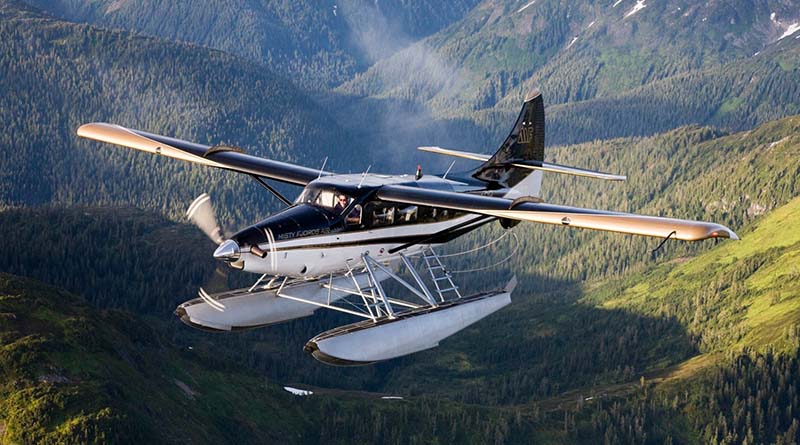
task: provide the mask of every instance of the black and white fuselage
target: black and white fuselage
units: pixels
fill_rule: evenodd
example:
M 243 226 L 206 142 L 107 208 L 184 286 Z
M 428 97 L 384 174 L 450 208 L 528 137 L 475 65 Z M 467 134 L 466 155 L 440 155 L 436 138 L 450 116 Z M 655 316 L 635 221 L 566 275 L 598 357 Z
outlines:
M 231 262 L 233 266 L 249 272 L 294 277 L 316 276 L 345 271 L 358 265 L 364 253 L 378 260 L 390 260 L 400 254 L 412 254 L 433 245 L 444 243 L 479 227 L 495 218 L 448 210 L 388 202 L 377 199 L 373 191 L 386 184 L 396 184 L 436 190 L 463 192 L 483 189 L 467 182 L 426 175 L 418 179 L 409 175 L 327 175 L 308 184 L 292 206 L 236 234 L 218 248 L 215 257 Z M 335 205 L 343 196 L 348 201 L 344 207 Z

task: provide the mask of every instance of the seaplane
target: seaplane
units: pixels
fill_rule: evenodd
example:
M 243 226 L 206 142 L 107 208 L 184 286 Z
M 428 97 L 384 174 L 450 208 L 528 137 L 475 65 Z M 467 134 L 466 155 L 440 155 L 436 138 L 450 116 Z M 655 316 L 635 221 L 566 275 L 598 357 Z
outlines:
M 200 288 L 197 297 L 178 306 L 175 313 L 186 324 L 201 329 L 226 332 L 261 327 L 309 316 L 321 308 L 342 312 L 362 319 L 319 334 L 308 341 L 303 350 L 325 364 L 352 366 L 379 362 L 439 346 L 439 342 L 510 304 L 516 278 L 496 290 L 465 295 L 436 248 L 496 220 L 506 231 L 523 221 L 660 238 L 690 241 L 739 238 L 730 228 L 714 223 L 565 206 L 544 202 L 540 195 L 544 172 L 623 182 L 625 176 L 545 162 L 545 104 L 538 89 L 527 95 L 511 131 L 493 155 L 436 147 L 417 147 L 431 153 L 470 160 L 478 164 L 466 173 L 429 175 L 417 168 L 416 174 L 337 174 L 321 168 L 311 168 L 250 155 L 240 148 L 227 145 L 204 145 L 106 123 L 87 123 L 77 130 L 78 136 L 207 166 L 247 174 L 285 204 L 285 208 L 226 238 L 216 220 L 209 196 L 203 193 L 189 207 L 187 216 L 218 246 L 212 255 L 232 268 L 259 275 L 253 286 L 211 294 Z M 304 187 L 295 200 L 286 199 L 268 180 Z

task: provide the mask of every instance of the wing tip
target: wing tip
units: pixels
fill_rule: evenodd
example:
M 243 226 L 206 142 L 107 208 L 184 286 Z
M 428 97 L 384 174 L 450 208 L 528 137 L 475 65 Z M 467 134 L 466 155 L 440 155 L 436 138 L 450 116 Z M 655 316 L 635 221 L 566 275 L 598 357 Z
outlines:
M 97 123 L 86 123 L 77 128 L 76 133 L 78 136 L 83 137 L 87 137 L 87 135 L 95 125 Z
M 740 238 L 736 233 L 731 230 L 728 230 L 728 238 L 732 240 L 740 240 Z
M 86 123 L 82 125 L 76 130 L 76 134 L 81 137 L 90 138 L 100 130 L 106 130 L 110 128 L 123 128 L 117 125 L 103 122 L 92 122 L 90 123 Z
M 724 226 L 717 227 L 719 228 L 714 228 L 707 238 L 723 238 L 733 240 L 740 240 L 739 236 L 735 232 L 728 228 Z

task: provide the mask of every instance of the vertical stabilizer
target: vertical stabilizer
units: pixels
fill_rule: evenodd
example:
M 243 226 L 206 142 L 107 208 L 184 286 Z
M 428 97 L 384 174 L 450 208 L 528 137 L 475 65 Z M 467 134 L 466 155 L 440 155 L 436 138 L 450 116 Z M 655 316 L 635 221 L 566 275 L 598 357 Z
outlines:
M 513 166 L 510 163 L 522 161 L 544 161 L 545 131 L 544 108 L 542 95 L 537 89 L 526 95 L 522 109 L 508 136 L 495 154 L 475 171 L 472 177 L 488 183 L 497 188 L 513 188 L 509 195 L 524 196 L 538 196 L 541 184 L 542 172 Z

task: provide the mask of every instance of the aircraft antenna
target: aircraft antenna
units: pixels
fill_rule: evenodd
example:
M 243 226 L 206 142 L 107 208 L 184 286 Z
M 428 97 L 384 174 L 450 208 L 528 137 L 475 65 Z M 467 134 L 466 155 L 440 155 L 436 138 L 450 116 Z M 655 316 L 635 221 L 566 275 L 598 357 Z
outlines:
M 357 188 L 359 188 L 360 189 L 371 167 L 371 165 L 369 165 L 364 173 L 363 173 L 360 181 Z
M 321 178 L 322 173 L 324 172 L 324 168 L 327 162 L 328 158 L 327 155 L 324 159 L 323 163 L 320 169 L 319 176 L 318 174 L 318 179 Z
M 455 163 L 455 160 L 451 162 L 448 168 L 445 172 L 442 177 L 442 179 L 446 179 L 447 176 L 453 167 Z

